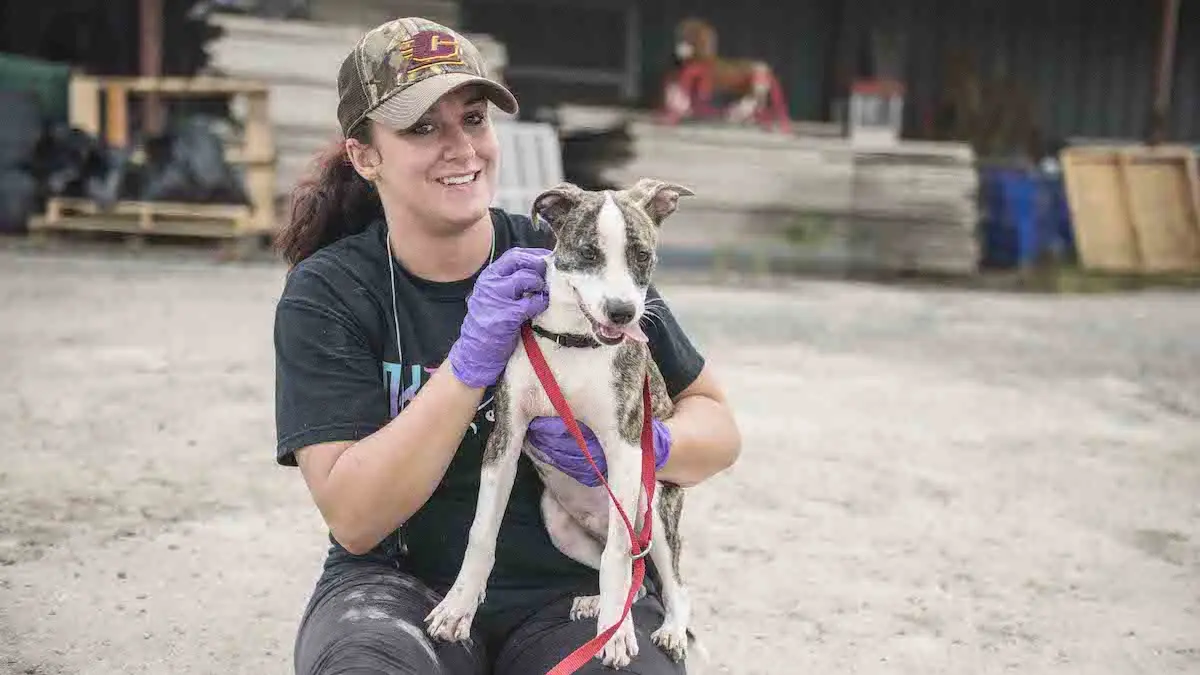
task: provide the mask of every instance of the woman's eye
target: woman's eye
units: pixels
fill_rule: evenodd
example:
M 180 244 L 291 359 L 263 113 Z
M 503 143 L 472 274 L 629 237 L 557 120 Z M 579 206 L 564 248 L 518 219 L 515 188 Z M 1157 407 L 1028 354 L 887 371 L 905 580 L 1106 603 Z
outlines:
M 465 120 L 468 125 L 474 126 L 482 124 L 486 121 L 486 115 L 481 112 L 472 112 L 467 115 Z
M 432 124 L 428 123 L 419 123 L 410 128 L 409 132 L 416 135 L 426 135 L 433 132 L 434 128 Z

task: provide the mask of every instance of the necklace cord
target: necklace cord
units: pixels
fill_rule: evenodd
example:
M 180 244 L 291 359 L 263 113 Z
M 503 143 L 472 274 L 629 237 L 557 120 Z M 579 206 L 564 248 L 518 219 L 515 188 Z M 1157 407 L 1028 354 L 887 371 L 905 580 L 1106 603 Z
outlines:
M 389 266 L 389 277 L 391 293 L 391 301 L 393 312 L 393 320 L 397 353 L 397 363 L 402 365 L 403 361 L 398 318 L 397 296 L 395 282 L 396 273 L 393 253 L 390 247 L 390 225 L 388 225 L 385 237 L 385 244 Z M 490 251 L 487 264 L 491 265 L 494 261 L 496 246 L 496 235 L 495 226 L 492 222 Z

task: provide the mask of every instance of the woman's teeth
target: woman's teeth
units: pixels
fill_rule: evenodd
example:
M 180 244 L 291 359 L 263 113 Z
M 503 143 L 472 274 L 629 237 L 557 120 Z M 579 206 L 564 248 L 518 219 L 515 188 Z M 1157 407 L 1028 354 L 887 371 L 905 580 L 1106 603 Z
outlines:
M 475 180 L 477 173 L 473 173 L 465 175 L 442 178 L 438 181 L 446 185 L 461 185 L 469 183 Z

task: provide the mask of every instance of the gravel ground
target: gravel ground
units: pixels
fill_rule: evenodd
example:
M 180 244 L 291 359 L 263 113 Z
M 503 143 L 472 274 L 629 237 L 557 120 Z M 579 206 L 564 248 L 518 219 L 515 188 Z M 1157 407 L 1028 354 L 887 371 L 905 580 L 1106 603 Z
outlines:
M 696 620 L 722 673 L 1200 673 L 1200 294 L 1163 292 L 1068 297 L 808 281 L 777 281 L 751 289 L 663 279 L 662 291 L 707 354 L 733 398 L 745 440 L 743 459 L 730 471 L 693 491 L 685 517 L 685 570 L 697 599 Z M 0 423 L 9 430 L 0 445 L 0 672 L 21 674 L 288 673 L 294 629 L 325 549 L 324 532 L 298 474 L 273 464 L 272 312 L 284 269 L 272 263 L 217 264 L 204 255 L 153 250 L 135 257 L 112 249 L 56 248 L 38 252 L 0 247 Z

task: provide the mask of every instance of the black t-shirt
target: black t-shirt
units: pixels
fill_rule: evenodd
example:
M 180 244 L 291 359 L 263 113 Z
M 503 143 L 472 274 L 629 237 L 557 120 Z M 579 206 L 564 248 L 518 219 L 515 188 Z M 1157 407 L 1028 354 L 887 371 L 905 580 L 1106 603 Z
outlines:
M 360 440 L 381 428 L 406 405 L 446 355 L 458 335 L 477 274 L 462 281 L 439 283 L 417 278 L 396 261 L 395 289 L 402 357 L 398 356 L 384 224 L 381 220 L 312 254 L 289 272 L 275 318 L 277 462 L 295 467 L 294 451 L 314 443 Z M 462 560 L 476 505 L 483 447 L 494 421 L 490 388 L 441 482 L 429 500 L 403 526 L 366 556 L 387 559 L 442 592 L 452 584 Z M 546 535 L 539 505 L 542 485 L 530 461 L 522 456 L 498 539 L 495 564 L 482 612 L 527 601 L 540 590 L 552 593 L 565 587 L 595 589 L 597 573 L 560 553 Z M 689 385 L 699 373 L 705 361 L 666 308 L 646 329 L 652 352 L 672 397 Z M 511 247 L 553 248 L 553 235 L 524 217 L 492 209 L 497 257 Z M 327 567 L 355 558 L 331 538 Z M 648 296 L 659 297 L 653 286 Z

